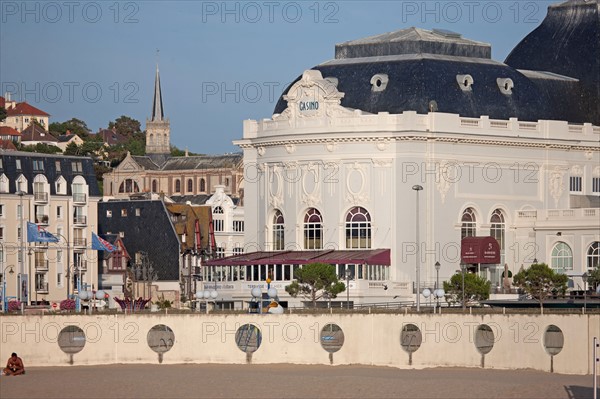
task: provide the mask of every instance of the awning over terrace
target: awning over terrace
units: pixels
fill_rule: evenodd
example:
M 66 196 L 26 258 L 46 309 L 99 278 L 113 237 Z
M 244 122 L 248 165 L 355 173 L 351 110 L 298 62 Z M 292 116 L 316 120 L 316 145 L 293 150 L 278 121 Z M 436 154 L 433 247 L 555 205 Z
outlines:
M 312 263 L 343 264 L 359 264 L 391 266 L 390 249 L 374 249 L 372 250 L 317 250 L 295 251 L 261 251 L 248 253 L 210 260 L 204 263 L 204 266 L 239 266 L 262 265 L 285 264 L 297 264 L 302 265 Z

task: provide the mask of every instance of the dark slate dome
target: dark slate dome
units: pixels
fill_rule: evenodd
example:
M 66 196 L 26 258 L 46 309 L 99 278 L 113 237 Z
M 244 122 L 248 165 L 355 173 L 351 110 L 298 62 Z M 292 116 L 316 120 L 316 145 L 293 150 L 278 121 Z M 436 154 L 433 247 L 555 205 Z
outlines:
M 494 119 L 507 119 L 513 117 L 528 121 L 543 119 L 567 120 L 571 122 L 588 122 L 586 113 L 572 107 L 572 102 L 579 99 L 580 85 L 577 79 L 555 73 L 528 71 L 520 71 L 503 63 L 490 59 L 491 49 L 489 44 L 468 40 L 453 32 L 441 30 L 428 31 L 416 27 L 343 43 L 336 46 L 336 58 L 312 68 L 321 71 L 324 78 L 336 78 L 338 82 L 337 89 L 345 94 L 341 101 L 342 106 L 371 113 L 386 112 L 395 114 L 410 111 L 421 113 L 433 111 L 457 114 L 468 117 L 479 117 L 485 114 Z M 288 105 L 283 96 L 299 78 L 284 91 L 275 108 L 274 114 L 282 113 Z M 472 86 L 467 90 L 459 83 L 467 77 L 472 80 Z M 381 77 L 386 81 L 382 88 L 373 85 Z M 501 90 L 506 81 L 512 90 Z
M 587 113 L 587 121 L 596 124 L 600 124 L 600 6 L 597 0 L 572 0 L 559 4 L 550 6 L 546 17 L 540 26 L 523 39 L 508 56 L 505 62 L 513 68 L 528 70 L 547 71 L 576 78 L 581 82 L 582 98 L 578 103 L 583 113 Z

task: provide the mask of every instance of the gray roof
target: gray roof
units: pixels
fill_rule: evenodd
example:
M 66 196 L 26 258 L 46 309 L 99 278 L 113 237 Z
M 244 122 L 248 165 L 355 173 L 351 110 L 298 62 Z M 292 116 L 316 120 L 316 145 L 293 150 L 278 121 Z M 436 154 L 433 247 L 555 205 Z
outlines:
M 337 44 L 335 50 L 335 59 L 393 55 L 423 53 L 483 58 L 491 58 L 491 48 L 490 44 L 462 38 L 461 34 L 445 30 L 428 30 L 412 27 L 411 28 L 395 31 Z
M 147 156 L 132 156 L 133 159 L 142 167 L 147 170 L 157 170 L 161 168 L 155 163 Z
M 161 170 L 188 170 L 201 169 L 224 168 L 236 168 L 242 161 L 244 156 L 240 153 L 234 153 L 236 154 L 214 155 L 210 155 L 174 157 L 169 158 L 161 168 Z

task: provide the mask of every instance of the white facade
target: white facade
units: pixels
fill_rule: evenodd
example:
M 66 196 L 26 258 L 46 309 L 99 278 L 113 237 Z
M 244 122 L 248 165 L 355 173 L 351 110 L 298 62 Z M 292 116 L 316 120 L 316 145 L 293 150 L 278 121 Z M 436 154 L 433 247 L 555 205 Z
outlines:
M 464 118 L 454 114 L 434 113 L 423 115 L 415 112 L 370 114 L 342 107 L 339 100 L 345 95 L 337 90 L 336 83 L 322 78 L 320 71 L 306 71 L 285 97 L 289 106 L 283 113 L 261 121 L 245 120 L 243 139 L 235 142 L 244 150 L 246 247 L 261 250 L 273 250 L 273 218 L 278 209 L 284 215 L 285 249 L 306 249 L 304 217 L 310 208 L 318 209 L 322 217 L 322 248 L 346 249 L 346 216 L 353 207 L 365 208 L 371 216 L 372 239 L 369 248 L 391 248 L 390 294 L 410 296 L 418 263 L 421 273 L 421 287 L 432 287 L 436 279 L 435 262 L 440 261 L 439 284 L 460 269 L 460 233 L 477 236 L 503 235 L 502 262 L 481 271 L 496 285 L 500 284 L 500 274 L 505 262 L 513 273 L 529 265 L 536 259 L 571 275 L 582 275 L 591 258 L 600 256 L 597 247 L 600 240 L 600 209 L 586 204 L 600 194 L 600 127 L 589 124 L 571 125 L 563 121 L 522 122 L 515 119 Z M 474 216 L 474 228 L 462 224 L 465 210 Z M 357 301 L 365 292 L 353 290 L 349 293 Z M 575 278 L 574 286 L 584 288 L 580 278 Z M 424 189 L 418 193 L 411 188 L 420 184 Z M 495 212 L 502 222 L 491 223 Z M 419 260 L 415 257 L 417 240 L 420 250 Z M 417 222 L 421 229 L 417 239 L 415 228 Z M 416 215 L 418 194 L 421 211 Z
M 222 257 L 244 253 L 244 227 L 245 223 L 244 218 L 244 208 L 236 206 L 230 196 L 225 193 L 225 186 L 218 184 L 215 188 L 216 192 L 206 201 L 206 205 L 210 205 L 213 213 L 213 222 L 215 242 L 217 250 L 217 257 Z

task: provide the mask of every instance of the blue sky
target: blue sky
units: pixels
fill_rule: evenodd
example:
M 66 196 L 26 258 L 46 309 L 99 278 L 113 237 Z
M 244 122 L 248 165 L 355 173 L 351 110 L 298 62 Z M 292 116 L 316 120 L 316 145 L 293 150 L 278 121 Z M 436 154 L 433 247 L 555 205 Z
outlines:
M 2 94 L 9 90 L 17 100 L 24 100 L 51 114 L 51 120 L 60 122 L 75 117 L 84 120 L 94 132 L 121 115 L 127 115 L 143 122 L 150 115 L 154 75 L 158 48 L 165 114 L 171 119 L 171 143 L 194 152 L 212 154 L 240 151 L 231 141 L 242 137 L 242 120 L 269 118 L 279 96 L 285 87 L 306 69 L 333 58 L 336 43 L 414 26 L 427 29 L 442 28 L 458 32 L 467 38 L 492 44 L 492 58 L 502 61 L 517 43 L 540 24 L 546 14 L 549 1 L 467 1 L 259 1 L 255 2 L 217 1 L 98 1 L 68 2 L 0 1 L 0 81 Z

